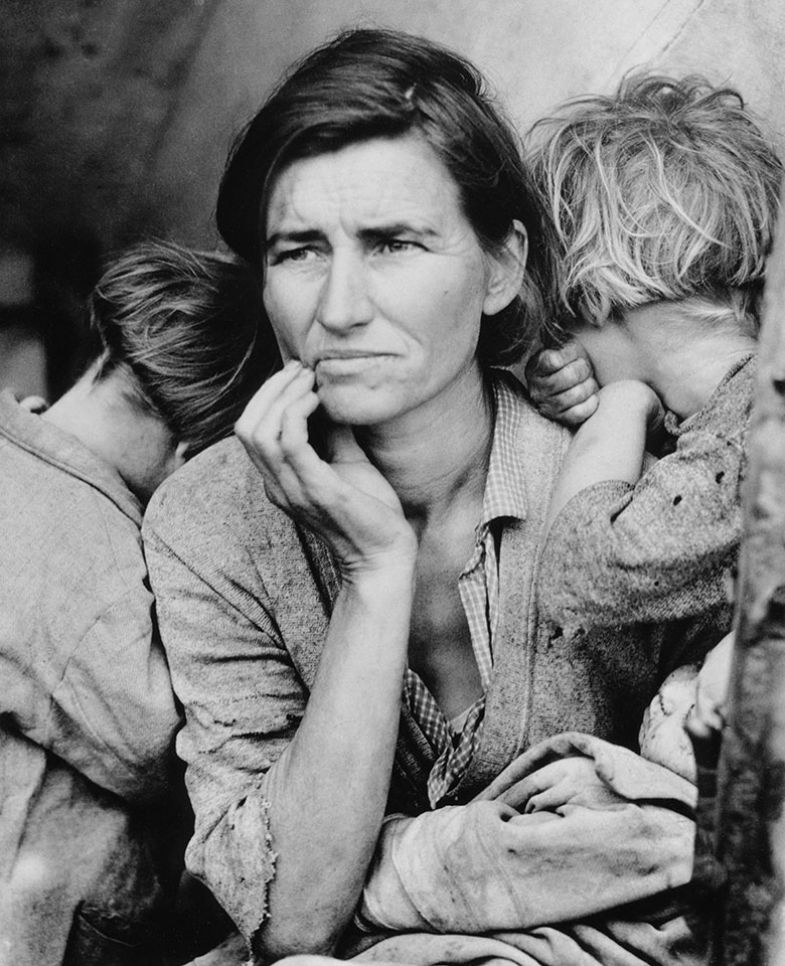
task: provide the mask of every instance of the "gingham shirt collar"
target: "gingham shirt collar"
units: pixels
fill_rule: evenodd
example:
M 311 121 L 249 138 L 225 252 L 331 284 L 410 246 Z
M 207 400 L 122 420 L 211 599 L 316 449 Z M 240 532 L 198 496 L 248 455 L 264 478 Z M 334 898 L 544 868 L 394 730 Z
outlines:
M 495 408 L 494 432 L 483 500 L 482 516 L 475 532 L 475 545 L 470 559 L 459 578 L 459 587 L 483 690 L 487 691 L 493 666 L 493 643 L 498 605 L 498 563 L 491 523 L 502 518 L 524 518 L 526 513 L 525 490 L 521 458 L 516 456 L 517 432 L 520 416 L 520 400 L 507 383 L 503 375 L 492 383 Z M 429 799 L 434 806 L 465 774 L 479 740 L 485 705 L 484 693 L 467 711 L 462 730 L 454 736 L 442 711 L 420 678 L 408 668 L 404 684 L 404 699 L 434 751 L 435 760 L 428 781 Z
M 523 519 L 526 515 L 525 485 L 522 461 L 518 452 L 517 430 L 520 421 L 521 401 L 502 375 L 493 380 L 495 412 L 494 433 L 484 494 L 482 517 L 478 529 L 485 527 L 498 518 L 507 517 Z

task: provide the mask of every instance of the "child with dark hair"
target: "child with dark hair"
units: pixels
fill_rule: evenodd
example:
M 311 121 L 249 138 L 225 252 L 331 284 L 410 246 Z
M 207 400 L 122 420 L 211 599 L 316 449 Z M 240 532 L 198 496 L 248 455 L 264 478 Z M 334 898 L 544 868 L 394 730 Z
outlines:
M 548 615 L 566 629 L 685 620 L 712 603 L 725 607 L 726 620 L 707 627 L 685 660 L 697 662 L 728 632 L 732 610 L 730 590 L 741 536 L 740 486 L 745 472 L 745 441 L 754 390 L 756 341 L 766 256 L 777 217 L 782 164 L 736 91 L 713 87 L 701 77 L 627 76 L 614 96 L 578 98 L 533 128 L 535 173 L 550 205 L 560 245 L 558 314 L 568 343 L 535 356 L 527 371 L 531 395 L 545 414 L 578 427 L 550 505 L 551 524 L 542 560 L 539 601 Z M 691 774 L 690 746 L 681 726 L 694 697 L 696 664 L 677 670 L 650 707 L 641 737 L 643 754 Z M 665 424 L 657 462 L 645 463 L 646 446 Z
M 235 419 L 279 357 L 262 321 L 255 279 L 236 260 L 159 243 L 138 246 L 113 259 L 89 300 L 98 345 L 94 361 L 79 381 L 40 416 L 17 403 L 10 393 L 0 394 L 0 564 L 3 574 L 0 595 L 0 960 L 20 966 L 47 963 L 155 964 L 161 962 L 161 944 L 181 867 L 185 828 L 177 828 L 173 816 L 183 795 L 173 753 L 173 736 L 181 721 L 154 620 L 140 531 L 143 508 L 155 487 L 188 457 L 231 432 Z

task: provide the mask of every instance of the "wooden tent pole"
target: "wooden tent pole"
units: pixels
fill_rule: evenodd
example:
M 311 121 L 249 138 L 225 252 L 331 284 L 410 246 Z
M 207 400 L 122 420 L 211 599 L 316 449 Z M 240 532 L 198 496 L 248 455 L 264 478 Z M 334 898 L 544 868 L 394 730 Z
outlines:
M 785 225 L 782 221 L 768 264 L 759 360 L 759 377 L 749 441 L 749 470 L 744 494 L 744 531 L 737 588 L 736 643 L 727 725 L 723 738 L 718 777 L 717 828 L 717 855 L 727 874 L 727 890 L 716 928 L 713 961 L 720 966 L 785 966 Z

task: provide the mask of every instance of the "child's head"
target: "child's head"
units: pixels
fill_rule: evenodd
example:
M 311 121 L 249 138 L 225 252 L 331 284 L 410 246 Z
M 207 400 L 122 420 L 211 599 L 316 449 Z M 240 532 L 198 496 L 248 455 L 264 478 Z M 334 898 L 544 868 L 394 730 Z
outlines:
M 758 323 L 758 304 L 763 282 L 765 260 L 776 222 L 782 165 L 735 90 L 713 87 L 700 77 L 672 78 L 638 73 L 625 78 L 615 95 L 584 97 L 566 102 L 555 115 L 538 122 L 531 131 L 534 171 L 555 220 L 560 249 L 558 314 L 566 331 L 623 319 L 625 312 L 653 302 L 679 302 L 691 321 L 704 327 L 730 327 L 754 336 Z
M 126 398 L 141 410 L 162 419 L 175 438 L 187 442 L 188 455 L 193 455 L 230 433 L 247 401 L 278 362 L 278 351 L 272 331 L 264 320 L 258 282 L 247 266 L 230 257 L 213 253 L 193 252 L 170 243 L 150 242 L 130 248 L 111 261 L 89 298 L 90 321 L 100 345 L 94 369 L 96 382 L 105 380 L 112 374 L 121 375 Z

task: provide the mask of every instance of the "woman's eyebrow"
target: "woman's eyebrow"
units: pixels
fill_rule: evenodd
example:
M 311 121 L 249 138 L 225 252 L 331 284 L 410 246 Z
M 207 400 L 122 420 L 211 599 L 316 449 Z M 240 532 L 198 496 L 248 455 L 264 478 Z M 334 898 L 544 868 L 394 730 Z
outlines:
M 286 243 L 307 244 L 322 240 L 324 237 L 323 233 L 313 229 L 307 229 L 298 231 L 282 231 L 273 233 L 265 239 L 264 248 L 268 250 L 282 243 Z
M 389 238 L 401 235 L 415 235 L 421 237 L 431 237 L 437 234 L 435 230 L 423 224 L 413 224 L 409 222 L 391 222 L 360 229 L 357 235 L 364 240 L 372 240 L 382 238 Z

